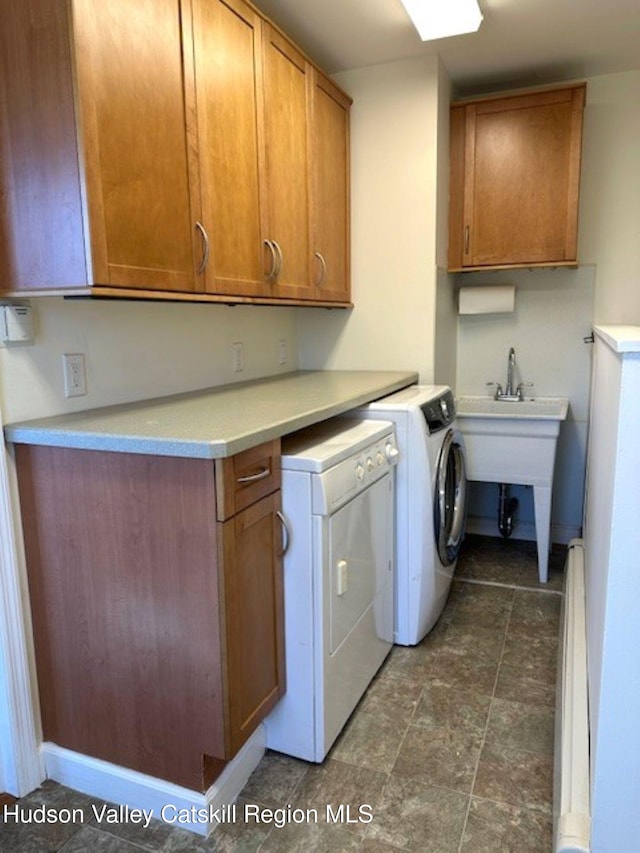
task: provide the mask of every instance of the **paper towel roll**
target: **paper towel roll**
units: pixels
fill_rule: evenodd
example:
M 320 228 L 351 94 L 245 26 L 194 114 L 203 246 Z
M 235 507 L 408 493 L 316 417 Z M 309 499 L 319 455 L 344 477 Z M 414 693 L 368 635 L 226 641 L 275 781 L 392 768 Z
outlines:
M 462 286 L 459 291 L 459 314 L 509 313 L 514 311 L 515 305 L 515 285 L 497 285 L 491 286 L 479 285 L 477 286 Z

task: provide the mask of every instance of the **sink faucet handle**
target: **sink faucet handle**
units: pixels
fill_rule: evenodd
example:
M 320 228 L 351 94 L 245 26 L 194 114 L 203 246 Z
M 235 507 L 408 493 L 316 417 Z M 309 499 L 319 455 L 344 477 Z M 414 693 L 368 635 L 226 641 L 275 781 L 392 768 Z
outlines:
M 534 383 L 532 382 L 520 382 L 517 387 L 516 394 L 520 400 L 523 396 L 523 389 L 527 387 L 533 387 Z
M 503 391 L 502 387 L 500 383 L 491 382 L 487 382 L 486 385 L 488 387 L 495 387 L 494 399 L 498 399 L 503 395 Z

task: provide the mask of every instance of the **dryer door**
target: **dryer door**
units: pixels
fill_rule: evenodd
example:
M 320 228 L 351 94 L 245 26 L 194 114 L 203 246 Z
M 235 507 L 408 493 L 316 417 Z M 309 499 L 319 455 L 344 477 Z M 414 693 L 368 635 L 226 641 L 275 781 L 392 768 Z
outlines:
M 438 457 L 435 483 L 434 508 L 434 530 L 440 561 L 445 566 L 450 566 L 456 561 L 463 538 L 466 513 L 466 478 L 464 452 L 460 436 L 456 436 L 454 430 L 449 429 L 445 437 Z

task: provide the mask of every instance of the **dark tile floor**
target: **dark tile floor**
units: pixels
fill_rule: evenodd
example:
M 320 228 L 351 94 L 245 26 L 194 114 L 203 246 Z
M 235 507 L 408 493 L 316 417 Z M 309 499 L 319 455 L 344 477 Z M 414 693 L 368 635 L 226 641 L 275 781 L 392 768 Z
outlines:
M 84 822 L 42 825 L 7 821 L 0 828 L 1 853 L 85 853 L 134 853 L 141 850 L 169 853 L 217 851 L 228 853 L 337 853 L 341 851 L 435 853 L 548 853 L 552 848 L 552 769 L 555 673 L 564 553 L 552 554 L 549 585 L 542 587 L 538 583 L 534 544 L 468 536 L 447 605 L 436 627 L 417 648 L 394 648 L 323 765 L 313 765 L 275 753 L 267 753 L 237 801 L 240 815 L 245 805 L 310 810 L 308 823 L 287 822 L 282 828 L 252 820 L 222 825 L 207 839 L 154 821 L 146 830 L 130 825 L 98 825 L 92 814 L 90 798 L 49 781 L 19 803 L 26 811 L 44 805 L 54 810 L 80 808 Z M 355 822 L 326 821 L 326 806 L 339 807 Z

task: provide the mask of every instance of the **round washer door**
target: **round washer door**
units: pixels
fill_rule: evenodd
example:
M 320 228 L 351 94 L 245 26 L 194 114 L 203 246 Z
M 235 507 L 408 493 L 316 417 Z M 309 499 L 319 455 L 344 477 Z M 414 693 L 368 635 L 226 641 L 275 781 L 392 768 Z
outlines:
M 444 566 L 450 566 L 456 561 L 461 545 L 464 531 L 466 512 L 466 477 L 464 452 L 461 440 L 450 428 L 445 436 L 438 458 L 435 483 L 434 508 L 434 534 L 440 560 Z

